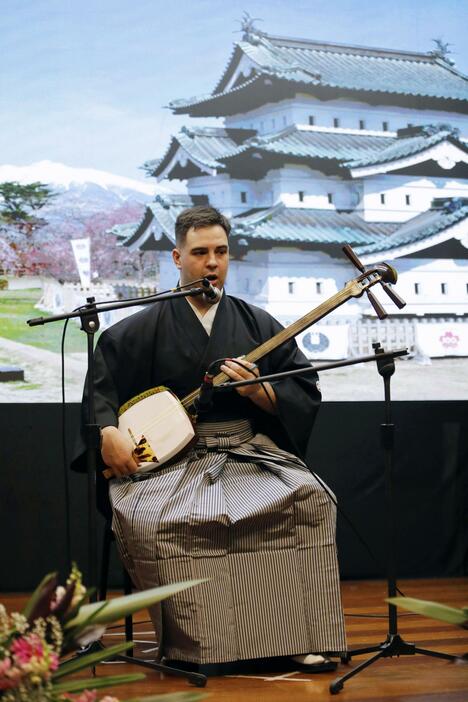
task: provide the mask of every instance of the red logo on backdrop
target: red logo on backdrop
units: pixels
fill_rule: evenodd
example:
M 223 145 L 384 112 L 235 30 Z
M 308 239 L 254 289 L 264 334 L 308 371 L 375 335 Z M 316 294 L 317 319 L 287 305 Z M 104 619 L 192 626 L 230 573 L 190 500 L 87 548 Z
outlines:
M 439 340 L 445 349 L 453 349 L 457 348 L 460 340 L 458 336 L 451 331 L 447 331 L 439 337 Z

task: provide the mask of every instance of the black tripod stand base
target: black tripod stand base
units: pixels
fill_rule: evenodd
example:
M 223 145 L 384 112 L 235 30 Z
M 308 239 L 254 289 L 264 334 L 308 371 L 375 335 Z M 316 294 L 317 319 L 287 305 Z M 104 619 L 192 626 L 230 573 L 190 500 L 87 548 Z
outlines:
M 198 687 L 205 687 L 207 682 L 207 676 L 201 673 L 181 669 L 166 665 L 161 662 L 154 662 L 139 658 L 132 655 L 119 654 L 110 656 L 108 661 L 120 661 L 148 668 L 156 672 L 171 676 L 178 676 L 186 678 L 188 682 Z M 106 647 L 99 640 L 93 642 L 76 653 L 76 657 L 78 657 L 96 652 L 105 650 Z M 95 674 L 95 666 L 92 667 L 93 677 Z
M 205 687 L 207 682 L 207 677 L 203 674 L 180 669 L 165 665 L 164 663 L 154 662 L 148 661 L 130 656 L 119 654 L 113 660 L 121 661 L 139 665 L 166 675 L 185 677 L 189 682 L 197 687 Z
M 445 659 L 454 662 L 459 660 L 457 656 L 416 647 L 415 644 L 409 643 L 403 640 L 399 634 L 389 634 L 385 642 L 374 646 L 353 650 L 348 653 L 348 661 L 354 656 L 369 653 L 375 653 L 375 655 L 359 664 L 351 671 L 333 681 L 330 685 L 329 689 L 331 694 L 336 694 L 343 689 L 344 684 L 347 680 L 360 672 L 381 658 L 406 655 L 413 655 L 418 654 Z

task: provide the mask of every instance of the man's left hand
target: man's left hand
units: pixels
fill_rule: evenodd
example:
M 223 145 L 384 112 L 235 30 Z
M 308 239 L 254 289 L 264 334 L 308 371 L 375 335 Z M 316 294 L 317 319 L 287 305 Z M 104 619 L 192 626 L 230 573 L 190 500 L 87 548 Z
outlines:
M 238 387 L 236 390 L 241 396 L 247 397 L 262 409 L 271 414 L 276 414 L 276 395 L 270 383 L 267 382 L 262 384 L 255 384 Z M 239 357 L 239 358 L 226 361 L 220 368 L 231 380 L 236 381 L 249 380 L 259 376 L 259 370 L 256 364 Z

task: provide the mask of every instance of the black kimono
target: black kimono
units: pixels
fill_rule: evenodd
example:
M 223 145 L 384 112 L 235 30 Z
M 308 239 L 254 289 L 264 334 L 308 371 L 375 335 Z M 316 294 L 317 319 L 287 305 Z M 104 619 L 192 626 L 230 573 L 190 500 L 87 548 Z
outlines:
M 122 558 L 137 587 L 144 588 L 195 578 L 210 578 L 207 583 L 169 599 L 153 612 L 161 654 L 173 659 L 204 663 L 315 652 L 345 651 L 345 642 L 335 544 L 335 507 L 328 494 L 302 461 L 320 401 L 316 373 L 272 382 L 277 400 L 277 416 L 269 415 L 234 391 L 215 393 L 213 406 L 197 426 L 198 444 L 184 456 L 167 464 L 156 472 L 110 481 L 113 525 Z M 96 347 L 96 422 L 102 426 L 117 425 L 117 410 L 122 404 L 147 389 L 161 385 L 168 387 L 181 399 L 198 387 L 209 364 L 216 359 L 244 355 L 275 335 L 282 328 L 269 314 L 238 299 L 222 295 L 209 337 L 186 299 L 158 303 L 114 325 L 102 334 Z M 292 340 L 257 362 L 262 375 L 311 365 Z M 82 441 L 73 467 L 84 469 Z

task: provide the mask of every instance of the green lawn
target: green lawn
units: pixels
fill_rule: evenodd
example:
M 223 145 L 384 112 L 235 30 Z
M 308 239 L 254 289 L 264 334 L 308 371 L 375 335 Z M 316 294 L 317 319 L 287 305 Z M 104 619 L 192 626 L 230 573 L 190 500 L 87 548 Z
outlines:
M 51 316 L 33 307 L 40 298 L 42 292 L 38 289 L 21 289 L 19 290 L 0 290 L 0 336 L 18 342 L 60 353 L 62 332 L 64 323 L 62 321 L 34 327 L 29 327 L 25 321 L 31 318 Z M 68 324 L 65 346 L 65 352 L 86 352 L 86 336 L 79 328 L 75 321 L 71 320 Z

